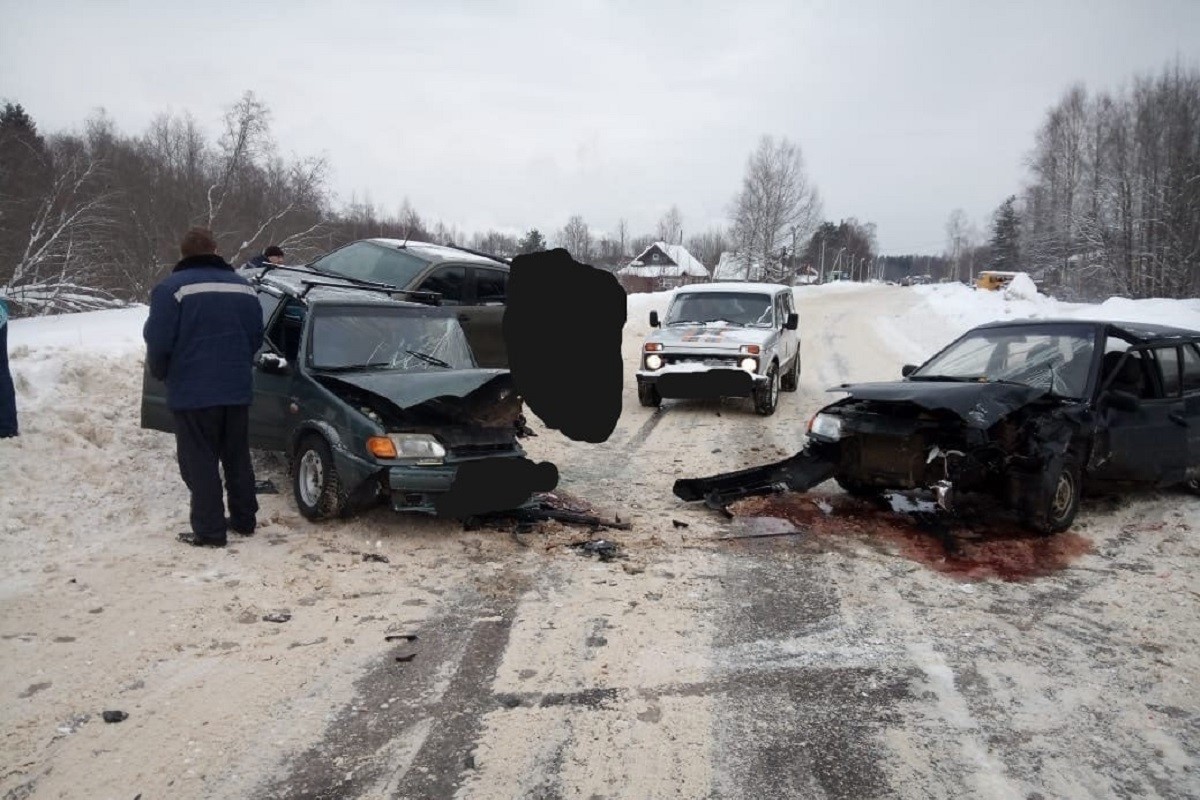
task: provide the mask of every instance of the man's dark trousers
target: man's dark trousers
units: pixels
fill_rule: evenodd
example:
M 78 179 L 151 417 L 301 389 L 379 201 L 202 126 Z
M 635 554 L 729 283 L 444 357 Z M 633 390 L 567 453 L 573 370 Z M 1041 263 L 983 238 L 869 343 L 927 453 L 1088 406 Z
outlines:
M 191 525 L 194 535 L 205 541 L 224 542 L 228 534 L 219 465 L 224 471 L 229 507 L 229 526 L 239 533 L 253 533 L 258 508 L 248 435 L 248 405 L 236 406 L 222 406 L 174 412 L 178 458 L 181 475 L 191 494 Z

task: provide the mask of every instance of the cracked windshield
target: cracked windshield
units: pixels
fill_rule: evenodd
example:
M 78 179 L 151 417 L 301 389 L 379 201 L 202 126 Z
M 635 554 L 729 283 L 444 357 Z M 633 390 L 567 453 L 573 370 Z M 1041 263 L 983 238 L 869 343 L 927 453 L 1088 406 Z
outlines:
M 1062 397 L 1078 398 L 1084 395 L 1091 365 L 1094 342 L 1092 334 L 1083 331 L 1075 332 L 1033 334 L 1010 332 L 985 331 L 965 338 L 949 348 L 911 376 L 918 380 L 950 379 L 967 381 L 1012 382 L 1043 389 Z
M 313 320 L 312 343 L 312 364 L 315 369 L 345 371 L 368 369 L 384 369 L 406 371 L 423 371 L 449 369 L 469 369 L 475 366 L 463 331 L 454 318 L 403 313 L 375 308 L 367 308 L 359 310 L 339 310 L 333 313 L 318 313 Z

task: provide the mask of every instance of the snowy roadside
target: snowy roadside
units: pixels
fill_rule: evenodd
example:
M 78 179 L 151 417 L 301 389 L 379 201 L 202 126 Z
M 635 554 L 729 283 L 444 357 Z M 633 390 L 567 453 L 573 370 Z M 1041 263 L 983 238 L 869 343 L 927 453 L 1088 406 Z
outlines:
M 1098 304 L 1066 303 L 1038 293 L 1030 281 L 1026 279 L 1000 291 L 977 290 L 958 284 L 935 284 L 900 290 L 914 293 L 921 301 L 893 314 L 879 314 L 875 320 L 875 325 L 882 338 L 911 363 L 921 363 L 962 333 L 981 324 L 1002 320 L 1037 319 L 1081 319 L 1149 323 L 1200 330 L 1200 299 L 1132 299 L 1115 297 Z

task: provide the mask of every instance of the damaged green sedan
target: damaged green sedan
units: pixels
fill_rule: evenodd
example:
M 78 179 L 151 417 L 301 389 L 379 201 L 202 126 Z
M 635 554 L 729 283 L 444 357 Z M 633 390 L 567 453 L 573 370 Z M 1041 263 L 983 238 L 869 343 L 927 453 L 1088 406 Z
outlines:
M 251 447 L 289 455 L 295 503 L 305 517 L 318 521 L 387 499 L 395 510 L 436 513 L 435 500 L 450 490 L 461 464 L 482 459 L 524 459 L 525 453 L 516 439 L 523 428 L 522 406 L 507 369 L 480 369 L 453 310 L 436 306 L 437 298 L 421 294 L 419 303 L 392 299 L 413 294 L 325 275 L 279 268 L 252 279 L 262 305 L 266 342 L 256 359 L 254 396 L 250 412 Z M 174 420 L 167 406 L 165 385 L 145 374 L 141 421 L 142 427 L 171 432 Z

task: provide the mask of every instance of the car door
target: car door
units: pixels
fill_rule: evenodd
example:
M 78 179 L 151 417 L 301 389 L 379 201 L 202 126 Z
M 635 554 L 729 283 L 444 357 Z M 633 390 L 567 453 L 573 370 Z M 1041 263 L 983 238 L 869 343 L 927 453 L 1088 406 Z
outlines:
M 1187 441 L 1180 423 L 1182 403 L 1180 395 L 1167 396 L 1159 360 L 1150 348 L 1131 348 L 1121 356 L 1113 358 L 1114 349 L 1105 355 L 1107 367 L 1102 377 L 1098 405 L 1102 425 L 1097 435 L 1092 474 L 1096 478 L 1110 481 L 1167 484 L 1181 480 L 1187 457 Z M 1138 408 L 1120 409 L 1105 394 L 1114 388 L 1138 396 Z
M 473 290 L 467 310 L 470 328 L 467 333 L 480 367 L 508 368 L 507 351 L 503 333 L 503 320 L 506 306 L 508 270 L 473 266 L 468 286 Z
M 783 336 L 787 344 L 789 362 L 798 356 L 800 344 L 799 326 L 795 331 L 784 329 Z M 796 312 L 794 304 L 794 297 L 790 289 L 782 293 L 781 296 L 783 303 L 783 316 L 781 324 L 786 324 L 789 315 Z
M 1186 423 L 1187 443 L 1188 451 L 1187 455 L 1186 476 L 1190 481 L 1200 479 L 1200 346 L 1195 343 L 1186 343 L 1180 347 L 1181 384 L 1183 412 Z
M 249 430 L 251 447 L 258 449 L 280 451 L 286 450 L 293 416 L 289 409 L 292 402 L 293 384 L 299 367 L 300 345 L 306 313 L 304 304 L 293 298 L 275 298 L 273 307 L 268 308 L 269 302 L 260 295 L 268 322 L 266 326 L 262 353 L 270 352 L 284 357 L 288 363 L 282 371 L 267 369 L 257 358 L 254 374 L 254 393 L 249 414 Z

